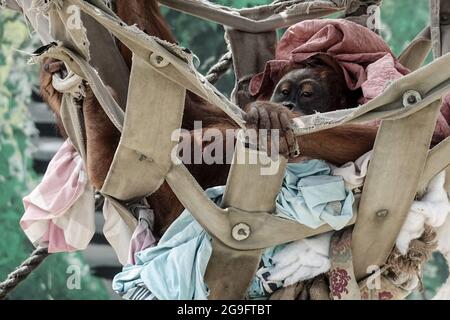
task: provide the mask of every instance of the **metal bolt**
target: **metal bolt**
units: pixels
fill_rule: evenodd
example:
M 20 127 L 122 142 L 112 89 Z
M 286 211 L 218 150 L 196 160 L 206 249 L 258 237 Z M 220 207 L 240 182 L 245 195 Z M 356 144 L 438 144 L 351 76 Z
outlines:
M 239 223 L 235 225 L 232 230 L 232 235 L 234 239 L 238 241 L 242 241 L 246 239 L 250 236 L 251 230 L 250 231 L 250 226 L 244 223 Z
M 168 65 L 169 63 L 169 61 L 162 56 L 159 55 L 155 53 L 152 53 L 150 57 L 150 61 L 153 66 L 158 67 L 164 67 Z
M 403 96 L 403 106 L 405 107 L 409 107 L 414 105 L 422 100 L 422 96 L 421 95 L 418 91 L 413 90 L 409 90 L 405 92 Z
M 413 95 L 409 96 L 407 99 L 408 103 L 413 104 L 415 104 L 417 102 L 417 98 Z
M 376 213 L 377 217 L 382 218 L 386 217 L 388 214 L 389 213 L 388 210 L 384 209 L 382 210 L 381 210 Z

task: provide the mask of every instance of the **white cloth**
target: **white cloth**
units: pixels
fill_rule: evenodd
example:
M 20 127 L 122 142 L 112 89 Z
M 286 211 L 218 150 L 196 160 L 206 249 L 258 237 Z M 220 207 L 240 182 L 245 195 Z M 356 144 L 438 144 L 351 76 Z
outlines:
M 446 191 L 444 187 L 445 179 L 445 170 L 431 180 L 426 193 L 421 200 L 414 201 L 403 226 L 401 229 L 396 241 L 396 246 L 401 253 L 406 254 L 411 241 L 420 237 L 424 231 L 425 225 L 437 228 L 442 226 L 446 220 L 450 211 L 450 202 Z
M 110 244 L 113 248 L 117 256 L 120 263 L 126 265 L 128 261 L 131 240 L 136 226 L 130 227 L 122 218 L 119 212 L 111 201 L 105 198 L 103 209 L 103 213 L 105 221 L 103 228 L 103 233 L 105 237 Z
M 274 266 L 270 271 L 269 281 L 281 281 L 285 287 L 296 283 L 300 281 L 311 279 L 323 273 L 327 272 L 330 268 L 329 249 L 331 238 L 333 232 L 329 232 L 321 235 L 297 241 L 291 243 L 274 255 L 272 259 Z
M 368 166 L 373 153 L 373 151 L 369 151 L 354 162 L 349 162 L 339 167 L 331 165 L 333 175 L 340 176 L 344 179 L 345 185 L 349 190 L 353 190 L 359 188 L 363 186 L 368 169 Z

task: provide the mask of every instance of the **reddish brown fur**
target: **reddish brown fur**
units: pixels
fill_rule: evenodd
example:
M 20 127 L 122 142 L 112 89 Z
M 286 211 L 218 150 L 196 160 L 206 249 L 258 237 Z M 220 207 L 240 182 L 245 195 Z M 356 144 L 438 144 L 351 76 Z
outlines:
M 87 158 L 86 163 L 88 175 L 93 186 L 100 190 L 106 178 L 106 177 L 120 139 L 120 133 L 103 111 L 91 89 L 87 87 L 86 92 L 86 96 L 83 103 L 83 112 L 85 121 Z

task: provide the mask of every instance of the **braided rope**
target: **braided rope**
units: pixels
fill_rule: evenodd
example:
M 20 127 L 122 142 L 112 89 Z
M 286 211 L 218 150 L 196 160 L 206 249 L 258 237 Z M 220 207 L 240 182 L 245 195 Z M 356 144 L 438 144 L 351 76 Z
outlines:
M 10 293 L 22 282 L 50 255 L 47 248 L 40 247 L 31 253 L 31 254 L 25 261 L 12 272 L 7 276 L 6 280 L 0 283 L 0 300 L 5 300 Z M 95 196 L 95 210 L 98 210 L 103 205 L 104 199 L 98 192 Z
M 205 77 L 207 81 L 214 85 L 229 69 L 232 65 L 233 61 L 232 57 L 232 53 L 229 51 L 222 56 L 217 63 L 210 68 Z
M 37 248 L 20 266 L 16 268 L 16 270 L 9 274 L 6 280 L 0 283 L 0 300 L 5 300 L 8 295 L 38 267 L 49 255 L 47 248 Z

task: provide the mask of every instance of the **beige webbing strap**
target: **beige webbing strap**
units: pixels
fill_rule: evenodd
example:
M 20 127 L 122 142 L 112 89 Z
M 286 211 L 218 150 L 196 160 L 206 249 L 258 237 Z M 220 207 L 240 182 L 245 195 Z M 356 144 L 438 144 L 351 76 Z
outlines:
M 60 114 L 63 125 L 67 134 L 75 148 L 78 152 L 83 160 L 86 161 L 86 143 L 84 133 L 84 125 L 83 114 L 81 105 L 77 104 L 73 101 L 73 97 L 69 94 L 63 94 L 61 105 Z
M 172 166 L 171 151 L 175 149 L 178 142 L 178 135 L 173 139 L 173 135 L 181 126 L 185 97 L 185 88 L 182 87 L 154 70 L 150 64 L 134 54 L 126 116 L 120 142 L 101 192 L 122 200 L 127 200 L 144 197 L 156 191 L 164 181 L 164 177 Z
M 209 261 L 205 275 L 205 282 L 208 286 L 210 290 L 209 300 L 240 300 L 244 299 L 251 282 L 254 277 L 260 263 L 262 250 L 255 250 L 239 251 L 228 247 L 218 240 L 213 239 L 213 249 L 211 257 Z
M 230 29 L 226 29 L 226 35 L 229 40 L 232 52 L 235 77 L 236 81 L 234 89 L 232 93 L 232 101 L 242 108 L 257 98 L 250 96 L 248 88 L 252 75 L 256 74 L 264 70 L 266 62 L 274 58 L 277 41 L 277 36 L 275 31 L 256 34 Z
M 174 165 L 166 177 L 166 180 L 185 208 L 187 208 L 204 229 L 228 246 L 235 249 L 246 250 L 262 249 L 289 242 L 298 240 L 327 232 L 332 230 L 329 225 L 324 225 L 316 229 L 312 229 L 293 221 L 275 216 L 266 212 L 258 212 L 252 211 L 252 214 L 246 214 L 246 212 L 232 208 L 222 209 L 216 206 L 211 200 L 207 198 L 203 190 L 184 165 Z M 253 231 L 249 237 L 242 241 L 238 241 L 233 238 L 231 234 L 231 227 L 239 223 L 244 223 L 250 226 Z M 359 203 L 356 199 L 352 210 L 356 214 Z M 347 225 L 353 225 L 356 218 L 355 216 Z M 268 234 L 272 236 L 267 237 Z
M 266 5 L 258 6 L 251 8 L 236 9 L 218 5 L 206 0 L 157 0 L 162 4 L 179 11 L 185 12 L 198 17 L 209 20 L 228 27 L 250 33 L 260 33 L 269 32 L 281 28 L 289 26 L 303 20 L 319 18 L 345 9 L 349 3 L 357 1 L 341 0 L 312 0 L 308 1 L 302 0 L 296 0 L 278 1 Z
M 179 85 L 196 94 L 215 105 L 220 106 L 225 113 L 241 127 L 245 127 L 242 118 L 242 110 L 233 104 L 200 74 L 196 71 L 192 61 L 192 55 L 178 46 L 147 35 L 135 26 L 127 26 L 121 21 L 94 7 L 86 1 L 76 0 L 65 0 L 80 7 L 82 11 L 89 15 L 105 27 L 118 39 L 132 51 L 134 55 L 141 57 L 144 61 L 153 57 L 157 61 L 161 60 L 165 67 L 163 68 L 154 67 L 155 70 Z
M 450 52 L 450 1 L 446 0 L 430 0 L 431 33 L 431 37 L 433 48 L 433 54 L 435 58 L 439 57 L 448 52 Z
M 434 129 L 440 107 L 440 100 L 430 106 L 406 118 L 394 121 L 384 121 L 377 136 L 374 149 L 374 155 L 370 163 L 365 183 L 353 236 L 353 249 L 355 273 L 358 280 L 366 276 L 368 267 L 374 265 L 383 266 L 394 245 L 397 236 L 416 194 L 421 174 L 424 168 L 429 146 Z
M 110 201 L 110 202 L 114 207 L 122 219 L 129 228 L 130 230 L 134 230 L 137 226 L 138 224 L 138 220 L 133 214 L 129 208 L 124 204 L 116 199 L 107 195 L 103 194 L 104 197 Z
M 61 1 L 58 4 L 54 3 L 49 4 L 50 8 L 48 15 L 50 23 L 50 32 L 53 38 L 63 43 L 65 47 L 75 52 L 85 59 L 90 61 L 89 43 L 85 28 L 80 20 L 76 20 L 81 18 L 81 13 L 75 8 L 70 6 L 72 5 L 67 1 Z
M 45 46 L 49 43 L 48 39 L 45 39 L 45 34 L 50 31 L 53 36 L 49 37 L 63 43 L 65 47 L 70 49 L 76 52 L 87 60 L 98 71 L 100 78 L 104 80 L 106 84 L 111 87 L 114 91 L 118 100 L 118 104 L 125 107 L 128 87 L 129 71 L 110 32 L 94 19 L 83 12 L 80 12 L 66 1 L 59 4 L 62 6 L 53 6 L 49 13 L 49 20 L 35 8 L 28 10 L 33 25 L 37 23 L 36 29 L 43 39 Z M 99 0 L 91 0 L 91 2 L 115 16 L 111 10 L 108 10 L 103 1 Z M 52 30 L 48 30 L 50 24 Z
M 399 57 L 399 62 L 404 66 L 412 71 L 416 70 L 422 66 L 429 54 L 432 46 L 431 40 L 430 27 L 427 27 L 419 33 L 416 37 L 403 51 Z
M 419 192 L 424 191 L 427 187 L 431 179 L 438 174 L 447 168 L 450 164 L 450 136 L 443 141 L 431 150 L 429 151 L 425 167 L 421 177 L 418 190 Z
M 98 72 L 100 77 L 105 83 L 113 89 L 118 101 L 119 106 L 124 106 L 126 105 L 130 74 L 127 66 L 116 44 L 114 39 L 107 29 L 87 14 L 82 13 L 82 20 L 85 27 L 90 45 L 89 49 L 91 58 L 89 62 Z
M 445 187 L 448 193 L 449 199 L 450 197 L 450 165 L 448 168 L 447 166 L 446 173 L 446 178 Z
M 275 211 L 275 201 L 281 187 L 287 162 L 285 158 L 280 157 L 277 162 L 272 161 L 264 153 L 244 148 L 242 142 L 238 141 L 221 206 L 225 208 L 233 207 L 246 212 L 247 216 L 254 212 L 267 212 L 271 213 Z M 262 249 L 256 250 L 236 250 L 226 246 L 213 236 L 213 254 L 208 264 L 205 280 L 211 290 L 210 299 L 243 299 L 260 263 Z M 243 222 L 239 222 L 232 226 L 232 235 L 235 240 L 246 240 L 254 230 L 248 225 Z
M 74 102 L 69 94 L 64 94 L 63 96 L 60 115 L 66 132 L 75 148 L 79 153 L 85 164 L 86 162 L 86 142 L 84 134 L 84 124 L 82 106 Z M 121 203 L 117 200 L 107 195 L 103 194 L 105 198 L 109 199 L 116 209 L 119 214 L 132 231 L 137 225 L 137 220 L 126 206 Z

